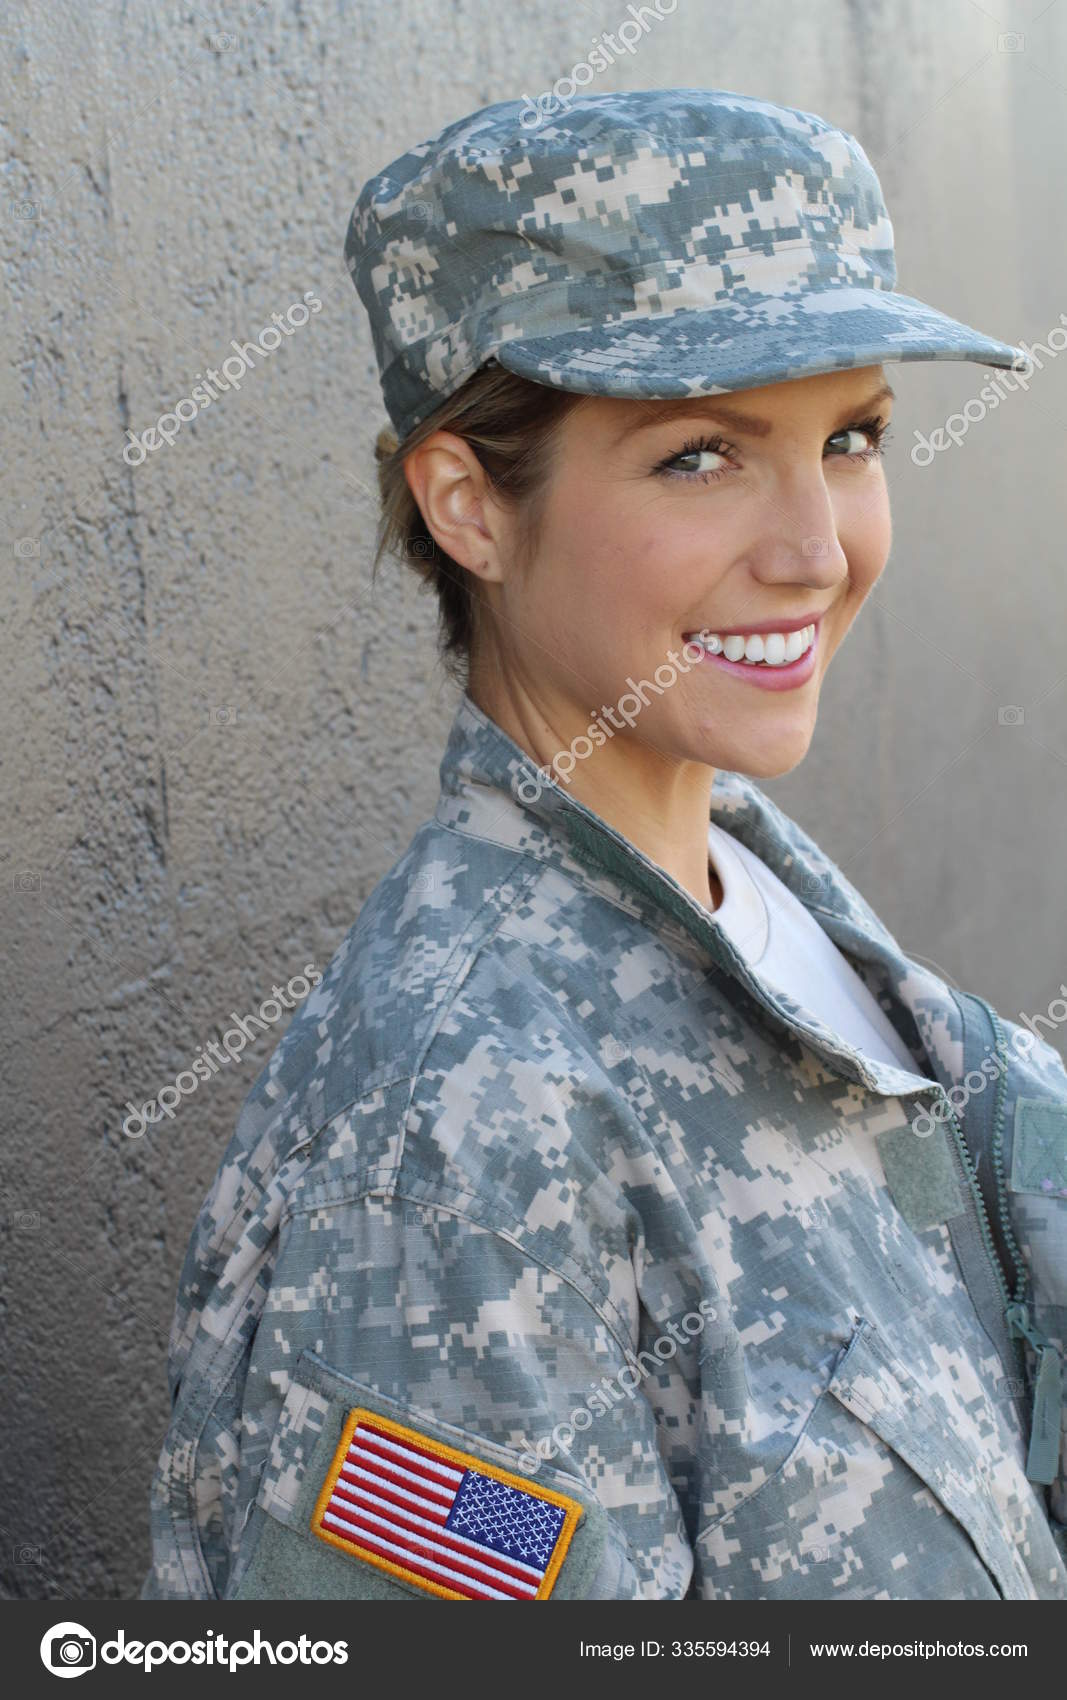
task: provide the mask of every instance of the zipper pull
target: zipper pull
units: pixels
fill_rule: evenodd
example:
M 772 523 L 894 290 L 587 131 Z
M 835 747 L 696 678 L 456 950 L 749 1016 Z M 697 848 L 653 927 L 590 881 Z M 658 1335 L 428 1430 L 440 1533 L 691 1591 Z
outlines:
M 1037 1355 L 1038 1367 L 1034 1386 L 1030 1441 L 1026 1469 L 1027 1479 L 1047 1485 L 1056 1481 L 1060 1447 L 1060 1419 L 1062 1395 L 1062 1369 L 1059 1352 L 1031 1320 L 1026 1304 L 1011 1304 L 1005 1313 L 1011 1337 L 1026 1339 Z

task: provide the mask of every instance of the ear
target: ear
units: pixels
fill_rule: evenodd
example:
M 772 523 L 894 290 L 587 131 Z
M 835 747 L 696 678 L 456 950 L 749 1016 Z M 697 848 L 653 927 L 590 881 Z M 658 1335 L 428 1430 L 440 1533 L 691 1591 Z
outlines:
M 410 490 L 434 539 L 453 560 L 487 582 L 503 578 L 502 564 L 508 557 L 509 517 L 493 496 L 491 483 L 475 452 L 464 439 L 442 429 L 425 438 L 404 460 L 403 471 Z

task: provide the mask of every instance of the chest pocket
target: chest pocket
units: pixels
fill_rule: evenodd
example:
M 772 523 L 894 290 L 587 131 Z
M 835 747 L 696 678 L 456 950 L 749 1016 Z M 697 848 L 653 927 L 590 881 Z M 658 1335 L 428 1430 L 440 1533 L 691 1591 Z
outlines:
M 1038 1594 L 1021 1553 L 1028 1542 L 1034 1573 L 1049 1577 L 1048 1598 L 1067 1599 L 1067 1574 L 1021 1465 L 989 1441 L 977 1417 L 972 1436 L 956 1432 L 957 1413 L 945 1412 L 897 1359 L 870 1320 L 860 1320 L 786 1460 L 734 1510 L 701 1531 L 696 1540 L 706 1598 L 769 1598 L 1032 1599 Z
M 573 1599 L 587 1597 L 592 1586 L 609 1586 L 622 1567 L 611 1560 L 609 1520 L 601 1507 L 575 1479 L 541 1465 L 535 1479 L 520 1471 L 522 1454 L 404 1407 L 305 1351 L 300 1354 L 280 1415 L 226 1597 L 237 1599 Z
M 980 1449 L 957 1433 L 947 1415 L 938 1411 L 923 1388 L 893 1355 L 872 1325 L 863 1323 L 831 1380 L 828 1392 L 862 1421 L 911 1468 L 968 1535 L 978 1555 L 1005 1598 L 1029 1599 L 1035 1592 L 1019 1550 L 1032 1525 L 1050 1550 L 1050 1564 L 1059 1569 L 1045 1520 L 1019 1463 L 1008 1469 L 1009 1460 L 1002 1457 L 993 1464 L 984 1461 Z

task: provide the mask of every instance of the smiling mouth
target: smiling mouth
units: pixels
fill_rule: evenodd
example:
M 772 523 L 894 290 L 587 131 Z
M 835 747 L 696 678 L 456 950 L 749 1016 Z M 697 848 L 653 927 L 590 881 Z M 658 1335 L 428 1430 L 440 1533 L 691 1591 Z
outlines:
M 754 667 L 784 667 L 796 662 L 810 650 L 815 640 L 816 623 L 812 622 L 794 631 L 746 634 L 732 633 L 724 636 L 709 629 L 683 634 L 684 641 L 697 643 L 710 655 L 722 655 L 726 660 L 745 663 Z

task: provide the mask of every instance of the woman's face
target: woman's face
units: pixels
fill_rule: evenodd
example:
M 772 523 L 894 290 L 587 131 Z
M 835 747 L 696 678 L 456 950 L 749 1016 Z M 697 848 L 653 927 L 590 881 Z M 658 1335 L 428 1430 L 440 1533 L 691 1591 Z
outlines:
M 673 759 L 692 760 L 761 778 L 782 775 L 803 759 L 813 734 L 822 678 L 888 558 L 891 536 L 887 485 L 877 447 L 891 411 L 883 369 L 878 365 L 716 396 L 668 403 L 584 397 L 561 426 L 531 559 L 493 585 L 495 666 L 566 742 L 597 715 Z M 719 651 L 688 664 L 682 647 L 694 632 L 736 638 Z M 759 666 L 731 659 L 743 638 L 779 631 Z M 782 670 L 769 664 L 808 640 L 788 633 L 814 622 L 812 651 Z M 647 706 L 633 707 L 633 686 L 648 680 Z M 602 715 L 626 699 L 622 714 Z

